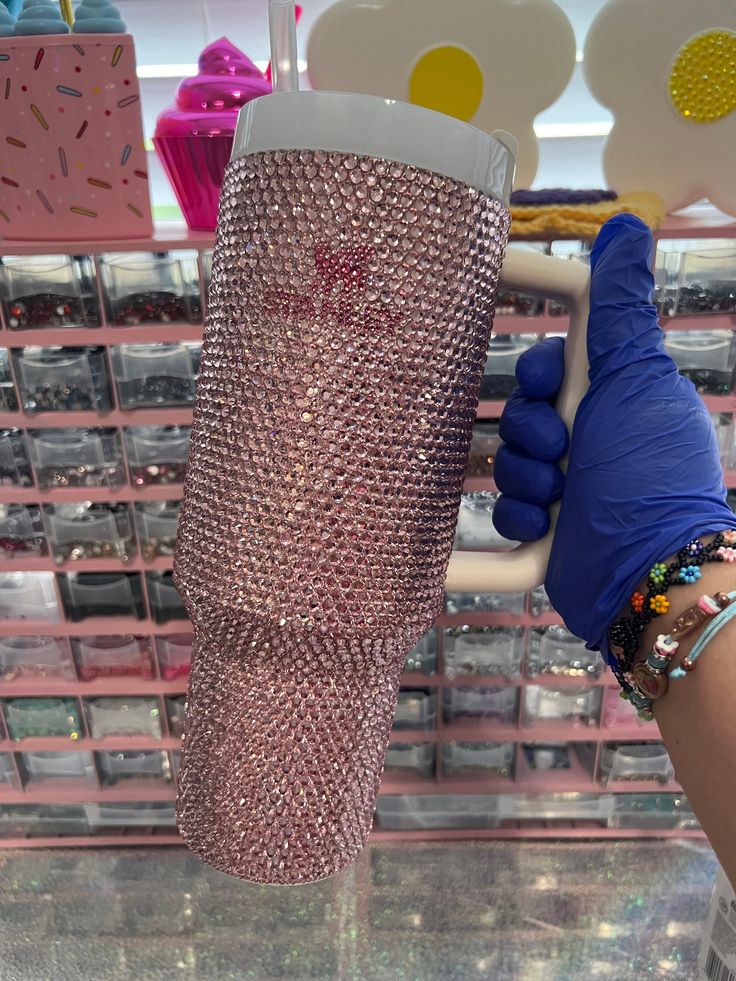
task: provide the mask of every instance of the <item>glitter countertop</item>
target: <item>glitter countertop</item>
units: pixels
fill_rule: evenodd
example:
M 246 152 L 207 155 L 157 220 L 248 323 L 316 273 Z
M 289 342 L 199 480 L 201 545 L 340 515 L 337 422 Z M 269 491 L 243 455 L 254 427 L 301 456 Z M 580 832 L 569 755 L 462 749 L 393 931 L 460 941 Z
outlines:
M 574 981 L 609 978 L 621 981 L 660 978 L 694 981 L 696 959 L 717 863 L 705 843 L 673 842 L 569 843 L 456 843 L 369 846 L 356 865 L 332 879 L 301 887 L 271 887 L 243 883 L 210 869 L 183 849 L 69 850 L 0 853 L 0 975 L 3 981 L 235 981 L 246 979 L 289 981 Z

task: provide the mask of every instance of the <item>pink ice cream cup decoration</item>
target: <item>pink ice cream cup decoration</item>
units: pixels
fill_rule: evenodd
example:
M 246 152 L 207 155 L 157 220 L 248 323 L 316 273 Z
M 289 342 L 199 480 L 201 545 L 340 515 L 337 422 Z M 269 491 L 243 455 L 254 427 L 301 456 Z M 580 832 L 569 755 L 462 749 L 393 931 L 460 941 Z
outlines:
M 130 34 L 73 34 L 0 37 L 0 113 L 2 136 L 0 143 L 0 239 L 88 241 L 98 239 L 146 237 L 153 233 L 134 43 Z
M 248 102 L 271 91 L 270 83 L 248 57 L 224 37 L 204 48 L 200 56 L 198 74 L 183 81 L 177 90 L 176 105 L 164 111 L 158 119 L 153 143 L 170 180 L 188 225 L 192 230 L 213 230 L 216 224 L 219 199 L 225 168 L 229 160 L 239 109 Z

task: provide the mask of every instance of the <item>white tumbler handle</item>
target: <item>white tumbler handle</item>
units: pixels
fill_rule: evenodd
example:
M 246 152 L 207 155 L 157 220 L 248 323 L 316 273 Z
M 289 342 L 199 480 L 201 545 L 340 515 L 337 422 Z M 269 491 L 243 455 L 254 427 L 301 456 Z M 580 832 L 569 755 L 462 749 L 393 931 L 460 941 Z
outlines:
M 511 248 L 507 251 L 501 274 L 501 282 L 507 286 L 540 293 L 565 303 L 569 311 L 569 324 L 565 349 L 565 375 L 556 403 L 557 410 L 570 430 L 580 401 L 588 387 L 587 327 L 590 279 L 588 267 L 576 261 L 557 259 Z M 545 537 L 537 542 L 522 544 L 510 551 L 501 553 L 453 552 L 447 573 L 446 590 L 455 592 L 513 592 L 530 590 L 544 582 L 559 507 L 556 503 L 550 510 L 550 528 Z

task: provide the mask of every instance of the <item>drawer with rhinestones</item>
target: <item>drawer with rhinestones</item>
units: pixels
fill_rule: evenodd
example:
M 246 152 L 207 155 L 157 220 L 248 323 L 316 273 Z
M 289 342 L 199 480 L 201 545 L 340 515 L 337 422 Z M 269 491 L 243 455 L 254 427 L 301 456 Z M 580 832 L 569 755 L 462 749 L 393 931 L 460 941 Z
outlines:
M 168 827 L 174 829 L 176 821 L 174 802 L 162 801 L 142 801 L 133 803 L 106 802 L 85 804 L 84 807 L 90 830 L 118 828 L 125 830 L 129 827 Z
M 125 447 L 129 465 L 131 483 L 138 487 L 183 482 L 187 463 L 191 426 L 145 426 L 125 429 Z
M 393 724 L 394 730 L 432 730 L 436 729 L 437 696 L 436 692 L 427 690 L 402 689 L 399 693 Z
M 94 264 L 89 256 L 48 255 L 44 256 L 5 256 L 0 261 L 0 292 L 6 324 L 10 330 L 17 331 L 32 328 L 48 328 L 69 326 L 88 327 L 100 327 L 100 313 Z
M 4 792 L 19 789 L 20 783 L 13 761 L 13 756 L 9 753 L 2 752 L 0 755 L 0 801 Z
M 169 731 L 172 736 L 178 737 L 182 736 L 184 730 L 186 709 L 186 695 L 180 695 L 166 697 L 166 708 Z
M 16 412 L 19 406 L 17 394 L 11 371 L 9 354 L 7 348 L 0 348 L 0 411 L 11 412 Z
M 537 617 L 554 612 L 554 609 L 550 601 L 544 585 L 537 587 L 530 592 L 530 612 L 533 617 Z
M 10 804 L 0 806 L 0 839 L 22 838 L 71 837 L 82 836 L 88 834 L 89 828 L 84 806 L 79 804 Z
M 58 577 L 59 589 L 67 619 L 76 623 L 89 617 L 108 616 L 133 617 L 143 620 L 145 612 L 140 575 L 114 572 L 61 573 Z
M 527 725 L 543 725 L 547 723 L 569 722 L 578 725 L 595 725 L 599 722 L 603 689 L 599 687 L 570 687 L 558 688 L 535 685 L 528 685 L 525 690 L 525 721 Z
M 93 756 L 90 752 L 72 751 L 61 751 L 25 752 L 17 754 L 18 763 L 25 786 L 37 787 L 50 782 L 65 781 L 82 781 L 92 786 L 97 786 L 97 775 Z
M 522 823 L 588 821 L 607 825 L 613 811 L 613 796 L 608 794 L 569 792 L 546 794 L 527 794 L 509 795 L 503 798 L 504 819 Z
M 599 678 L 602 674 L 605 666 L 600 654 L 586 649 L 584 641 L 574 635 L 561 625 L 553 625 L 543 628 L 534 628 L 530 631 L 526 670 L 528 677 L 544 676 L 577 678 L 581 680 Z
M 612 814 L 609 819 L 609 826 L 624 829 L 649 830 L 698 830 L 701 826 L 685 794 L 664 794 L 648 792 L 637 794 L 618 793 L 614 795 Z
M 108 318 L 111 323 L 122 327 L 158 323 L 199 323 L 203 317 L 199 286 L 199 276 L 196 252 L 177 251 L 164 253 L 130 252 L 100 256 L 99 264 Z
M 0 487 L 18 487 L 25 488 L 33 485 L 33 476 L 23 432 L 15 428 L 2 428 L 0 432 Z
M 477 773 L 492 775 L 513 779 L 515 771 L 516 748 L 514 742 L 480 741 L 453 741 L 443 745 L 443 770 L 446 775 Z
M 76 740 L 83 734 L 79 709 L 76 699 L 69 697 L 27 697 L 23 698 L 9 698 L 4 702 L 3 709 L 6 726 L 11 739 L 18 741 L 28 738 L 61 737 Z
M 18 559 L 39 558 L 48 554 L 48 544 L 46 538 L 40 509 L 37 505 L 9 504 L 0 504 L 0 559 L 13 561 Z
M 141 344 L 116 346 L 111 349 L 111 359 L 120 408 L 183 406 L 193 404 L 201 349 L 201 345 L 190 343 L 168 343 L 164 344 Z
M 173 558 L 181 501 L 147 501 L 137 503 L 135 507 L 135 522 L 142 556 L 147 563 L 157 558 Z
M 122 453 L 122 444 L 119 432 L 113 428 L 93 428 L 74 427 L 66 429 L 28 430 L 29 449 L 39 488 L 44 489 L 67 488 L 119 488 L 125 481 L 125 471 Z
M 479 720 L 505 725 L 515 724 L 518 718 L 519 688 L 511 686 L 496 686 L 468 687 L 458 686 L 445 689 L 443 694 L 444 698 L 444 718 L 447 723 L 477 722 Z
M 385 766 L 386 772 L 397 774 L 412 774 L 424 777 L 429 777 L 433 775 L 435 768 L 435 746 L 430 743 L 413 743 L 391 742 L 386 753 Z
M 525 640 L 523 627 L 508 627 L 491 625 L 477 626 L 464 624 L 445 628 L 444 635 L 444 669 L 446 677 L 453 678 L 464 675 L 498 675 L 513 679 L 520 677 Z
M 53 553 L 57 563 L 99 559 L 109 560 L 114 559 L 124 563 L 129 561 L 136 552 L 132 510 L 129 504 L 121 503 L 107 504 L 85 501 L 77 503 L 44 504 L 44 514 Z
M 76 681 L 76 674 L 68 640 L 64 638 L 38 635 L 40 636 L 8 636 L 0 637 L 0 682 L 6 684 L 33 679 L 42 679 L 58 681 Z
M 109 786 L 114 785 L 121 781 L 135 779 L 146 779 L 167 782 L 173 780 L 171 762 L 167 752 L 155 750 L 110 750 L 97 752 L 95 755 L 101 782 Z
M 507 399 L 516 387 L 515 370 L 519 357 L 537 342 L 537 336 L 530 334 L 519 335 L 497 334 L 491 338 L 488 348 L 486 362 L 480 388 L 480 399 L 485 400 Z
M 498 423 L 478 422 L 473 427 L 469 458 L 466 470 L 466 477 L 483 478 L 491 478 L 493 474 L 493 464 L 500 445 L 500 439 L 498 433 Z
M 488 490 L 462 494 L 455 535 L 454 549 L 508 550 L 516 544 L 500 535 L 493 526 L 492 515 L 494 507 L 499 495 Z
M 377 822 L 380 829 L 391 830 L 476 829 L 497 827 L 499 822 L 498 798 L 490 795 L 425 795 L 379 796 L 376 805 Z
M 736 364 L 736 345 L 734 332 L 727 329 L 706 331 L 687 331 L 673 330 L 665 333 L 665 349 L 675 362 L 681 374 L 693 382 L 700 395 L 727 395 L 733 390 L 733 375 Z
M 156 638 L 156 645 L 158 657 L 160 675 L 164 680 L 169 681 L 188 678 L 191 665 L 193 637 L 191 633 L 178 633 Z
M 38 572 L 11 572 L 0 574 L 0 620 L 8 619 L 35 620 L 47 622 L 58 622 L 61 618 L 61 613 L 58 607 L 52 573 Z
M 602 783 L 608 784 L 620 781 L 653 781 L 663 784 L 669 783 L 674 777 L 674 767 L 664 746 L 656 742 L 643 742 L 639 743 L 612 743 L 604 744 L 601 755 L 600 768 L 600 779 Z
M 407 655 L 403 670 L 410 673 L 418 673 L 430 675 L 435 673 L 437 662 L 437 635 L 435 629 L 431 629 L 422 637 Z
M 85 699 L 85 707 L 88 726 L 92 738 L 98 739 L 127 736 L 145 736 L 159 740 L 162 736 L 162 732 L 159 700 L 154 697 L 100 697 Z
M 172 572 L 146 572 L 145 576 L 149 602 L 152 618 L 158 623 L 164 623 L 173 620 L 185 620 L 188 616 L 180 595 L 174 584 Z
M 734 280 L 734 269 L 736 265 L 736 240 L 705 240 L 661 240 L 657 248 L 655 301 L 661 315 L 667 317 L 717 313 L 722 314 L 736 314 L 736 284 Z
M 526 593 L 458 592 L 448 592 L 445 596 L 446 613 L 450 614 L 467 613 L 499 613 L 520 615 L 524 612 Z
M 102 678 L 133 678 L 152 679 L 155 675 L 150 638 L 130 635 L 99 635 L 74 638 L 71 642 L 78 673 L 81 680 L 87 682 Z
M 29 347 L 13 350 L 14 367 L 23 409 L 28 413 L 80 411 L 109 411 L 112 407 L 105 348 L 88 346 L 84 347 Z

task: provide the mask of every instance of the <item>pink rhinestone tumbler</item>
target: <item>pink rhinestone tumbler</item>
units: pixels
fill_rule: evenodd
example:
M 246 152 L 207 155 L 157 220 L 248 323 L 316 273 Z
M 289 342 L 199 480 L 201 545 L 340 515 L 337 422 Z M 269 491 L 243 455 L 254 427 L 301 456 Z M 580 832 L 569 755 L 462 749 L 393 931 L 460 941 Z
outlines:
M 224 179 L 185 496 L 174 572 L 194 625 L 195 637 L 178 806 L 179 828 L 190 847 L 211 865 L 234 875 L 264 883 L 299 883 L 334 874 L 355 858 L 369 833 L 405 655 L 437 618 L 441 605 L 509 223 L 507 207 L 496 197 L 444 173 L 382 156 L 314 149 L 278 149 L 234 156 Z

